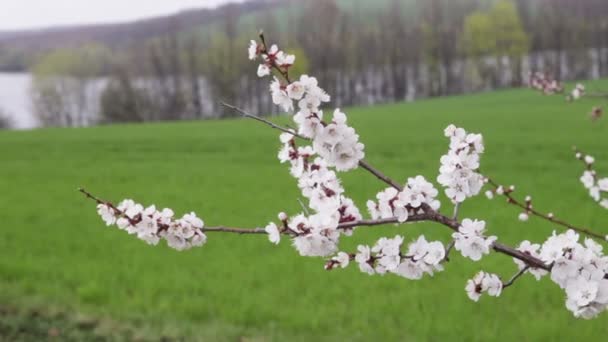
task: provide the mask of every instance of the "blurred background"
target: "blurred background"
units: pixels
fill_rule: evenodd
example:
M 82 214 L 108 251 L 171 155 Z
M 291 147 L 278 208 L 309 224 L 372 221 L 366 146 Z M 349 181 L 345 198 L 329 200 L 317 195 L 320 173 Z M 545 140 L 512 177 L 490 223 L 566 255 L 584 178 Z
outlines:
M 0 110 L 4 127 L 27 128 L 43 126 L 86 126 L 101 123 L 216 118 L 234 115 L 217 104 L 222 98 L 256 113 L 275 113 L 265 88 L 255 75 L 255 66 L 245 58 L 245 47 L 261 28 L 266 30 L 268 38 L 298 56 L 297 74 L 313 70 L 338 106 L 361 105 L 413 100 L 419 98 L 475 92 L 523 85 L 530 71 L 547 71 L 559 80 L 594 79 L 608 75 L 608 2 L 601 0 L 374 0 L 323 0 L 175 1 L 79 3 L 67 0 L 38 2 L 31 0 L 10 4 L 0 15 Z
M 435 184 L 440 158 L 449 148 L 442 131 L 451 123 L 483 136 L 486 149 L 481 162 L 483 172 L 502 185 L 516 185 L 515 197 L 533 196 L 535 209 L 608 235 L 608 212 L 593 201 L 579 180 L 584 168 L 574 157 L 572 145 L 595 157 L 598 175 L 608 177 L 608 119 L 597 115 L 590 121 L 588 113 L 605 106 L 608 95 L 608 0 L 214 0 L 4 0 L 0 6 L 0 128 L 0 157 L 0 341 L 219 341 L 236 342 L 289 341 L 604 341 L 608 335 L 607 312 L 590 321 L 576 319 L 565 307 L 565 293 L 547 277 L 539 281 L 526 274 L 498 298 L 483 297 L 477 304 L 468 299 L 463 287 L 480 269 L 508 279 L 518 270 L 509 257 L 492 253 L 476 264 L 453 252 L 445 271 L 413 282 L 393 275 L 367 277 L 354 265 L 343 270 L 325 271 L 323 258 L 301 258 L 285 238 L 277 247 L 264 236 L 212 235 L 205 246 L 181 253 L 162 244 L 154 248 L 115 228 L 106 228 L 95 211 L 95 205 L 75 190 L 81 186 L 105 200 L 116 202 L 128 197 L 144 204 L 172 208 L 178 216 L 194 210 L 208 226 L 263 227 L 282 211 L 294 216 L 301 212 L 299 188 L 284 164 L 278 163 L 279 133 L 220 107 L 219 100 L 230 102 L 282 125 L 294 125 L 291 116 L 279 114 L 269 95 L 269 80 L 256 78 L 257 63 L 247 60 L 248 44 L 263 28 L 268 40 L 298 57 L 291 73 L 314 75 L 333 98 L 325 113 L 340 105 L 365 145 L 366 160 L 399 183 L 420 174 Z M 542 243 L 559 226 L 531 217 L 528 223 L 516 220 L 521 211 L 498 198 L 491 201 L 480 195 L 463 203 L 460 217 L 486 220 L 488 233 L 513 246 L 525 239 Z M 420 235 L 449 244 L 452 231 L 430 223 L 362 229 L 341 240 L 341 251 L 353 252 L 359 244 L 372 244 L 379 238 L 402 234 L 408 243 Z M 362 170 L 339 174 L 343 186 L 366 218 L 365 202 L 387 186 Z M 529 71 L 540 71 L 563 82 L 567 93 L 578 81 L 586 86 L 586 94 L 578 101 L 566 101 L 564 93 L 548 96 L 527 87 Z M 440 189 L 441 213 L 452 213 L 452 205 Z

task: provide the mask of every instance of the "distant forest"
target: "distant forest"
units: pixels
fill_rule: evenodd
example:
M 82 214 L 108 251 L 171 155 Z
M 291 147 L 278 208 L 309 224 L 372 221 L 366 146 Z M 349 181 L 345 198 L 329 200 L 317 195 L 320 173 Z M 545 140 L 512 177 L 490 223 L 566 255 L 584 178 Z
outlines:
M 213 10 L 192 10 L 170 16 L 117 25 L 101 25 L 18 32 L 0 32 L 0 70 L 33 72 L 32 102 L 42 124 L 52 126 L 79 126 L 109 122 L 170 120 L 232 116 L 218 105 L 216 100 L 225 99 L 260 114 L 272 114 L 274 109 L 265 93 L 266 85 L 255 78 L 256 66 L 246 59 L 246 46 L 262 27 L 270 39 L 297 56 L 295 73 L 313 73 L 334 96 L 334 105 L 358 105 L 407 100 L 422 97 L 455 94 L 522 85 L 529 71 L 545 71 L 562 80 L 608 76 L 608 1 L 603 0 L 315 0 L 261 0 L 223 6 Z

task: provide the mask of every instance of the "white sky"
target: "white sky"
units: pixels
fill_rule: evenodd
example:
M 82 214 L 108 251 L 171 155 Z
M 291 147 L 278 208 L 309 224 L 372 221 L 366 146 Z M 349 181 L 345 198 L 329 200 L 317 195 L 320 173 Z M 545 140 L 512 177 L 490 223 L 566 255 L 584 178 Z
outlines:
M 42 28 L 52 26 L 126 21 L 174 13 L 184 9 L 208 7 L 213 7 L 230 2 L 235 2 L 243 0 L 0 0 L 0 30 L 14 30 L 19 29 Z

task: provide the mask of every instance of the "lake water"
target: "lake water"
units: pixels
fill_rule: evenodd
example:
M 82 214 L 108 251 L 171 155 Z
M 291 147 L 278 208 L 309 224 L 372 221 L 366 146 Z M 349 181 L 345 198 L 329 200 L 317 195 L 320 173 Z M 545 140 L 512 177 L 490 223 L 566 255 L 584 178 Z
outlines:
M 25 129 L 37 127 L 37 122 L 32 112 L 32 107 L 29 94 L 32 79 L 30 74 L 24 73 L 0 73 L 0 110 L 13 119 L 13 124 L 20 129 Z

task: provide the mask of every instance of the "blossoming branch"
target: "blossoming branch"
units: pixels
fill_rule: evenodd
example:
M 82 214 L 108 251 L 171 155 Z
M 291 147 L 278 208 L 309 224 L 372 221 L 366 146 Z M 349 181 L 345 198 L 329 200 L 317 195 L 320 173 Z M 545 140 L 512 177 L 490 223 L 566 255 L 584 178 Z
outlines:
M 257 73 L 259 77 L 270 78 L 270 95 L 274 103 L 294 117 L 295 129 L 283 127 L 231 105 L 225 106 L 281 132 L 279 139 L 281 146 L 277 155 L 280 162 L 286 164 L 305 200 L 303 212 L 294 214 L 278 213 L 277 220 L 259 228 L 208 227 L 193 212 L 176 219 L 171 209 L 158 210 L 154 205 L 146 207 L 131 200 L 124 200 L 117 205 L 98 198 L 83 189 L 82 193 L 96 202 L 98 213 L 108 226 L 114 225 L 154 246 L 163 239 L 170 247 L 180 250 L 205 245 L 208 233 L 265 234 L 273 245 L 288 238 L 300 255 L 325 258 L 324 267 L 328 270 L 347 267 L 354 263 L 362 272 L 372 275 L 391 274 L 409 279 L 418 279 L 443 271 L 452 248 L 471 261 L 478 261 L 493 251 L 511 257 L 519 271 L 505 281 L 499 275 L 480 271 L 463 287 L 469 298 L 477 302 L 483 294 L 497 297 L 523 275 L 530 274 L 538 280 L 546 274 L 565 291 L 567 308 L 577 317 L 592 318 L 608 307 L 608 258 L 602 254 L 602 246 L 588 238 L 581 240 L 576 231 L 555 232 L 542 244 L 523 241 L 515 248 L 500 243 L 497 237 L 490 234 L 485 221 L 473 218 L 458 219 L 458 208 L 466 199 L 477 196 L 488 179 L 479 173 L 481 155 L 485 152 L 482 134 L 467 133 L 464 129 L 449 125 L 443 133 L 449 140 L 449 149 L 440 159 L 439 174 L 436 181 L 454 206 L 454 214 L 448 217 L 440 212 L 439 190 L 423 175 L 412 176 L 403 184 L 394 181 L 364 160 L 365 148 L 354 127 L 350 126 L 346 113 L 339 109 L 324 112 L 323 105 L 330 102 L 330 95 L 319 86 L 316 78 L 306 75 L 293 79 L 290 70 L 297 58 L 283 51 L 276 45 L 267 45 L 264 35 L 260 33 L 260 39 L 251 41 L 248 51 L 249 59 L 260 61 Z M 405 236 L 382 237 L 370 244 L 359 245 L 354 252 L 341 250 L 340 241 L 354 234 L 357 230 L 391 224 L 398 225 L 423 221 L 434 222 L 449 229 L 451 234 L 447 247 L 442 241 L 429 241 L 423 234 L 406 242 Z M 353 170 L 360 167 L 387 185 L 366 203 L 370 218 L 366 220 L 341 183 L 339 173 Z
M 561 94 L 565 92 L 565 88 L 563 84 L 553 78 L 550 74 L 542 72 L 530 72 L 528 78 L 528 87 L 538 91 L 544 95 L 550 95 Z M 584 97 L 595 98 L 608 98 L 608 94 L 604 92 L 595 92 L 587 93 L 585 85 L 578 83 L 568 93 L 565 98 L 569 102 L 577 101 Z M 590 119 L 595 122 L 601 118 L 603 114 L 603 109 L 601 106 L 595 105 L 589 113 Z
M 567 229 L 571 229 L 586 236 L 603 241 L 608 241 L 608 235 L 603 235 L 596 232 L 589 228 L 576 226 L 558 218 L 556 216 L 553 212 L 544 213 L 533 207 L 533 201 L 531 196 L 527 195 L 523 201 L 517 199 L 514 195 L 515 189 L 515 185 L 506 186 L 500 185 L 487 176 L 486 180 L 487 184 L 492 187 L 491 189 L 486 191 L 485 194 L 488 199 L 492 199 L 496 196 L 501 196 L 505 197 L 507 203 L 519 208 L 521 210 L 518 216 L 518 219 L 523 222 L 528 221 L 530 216 L 534 216 L 543 219 L 552 223 L 563 227 Z
M 575 148 L 575 157 L 585 165 L 585 169 L 582 176 L 581 175 L 580 180 L 583 185 L 589 192 L 589 194 L 593 200 L 597 202 L 603 207 L 608 209 L 608 177 L 603 178 L 599 177 L 597 173 L 594 169 L 595 158 L 592 156 L 584 154 Z

